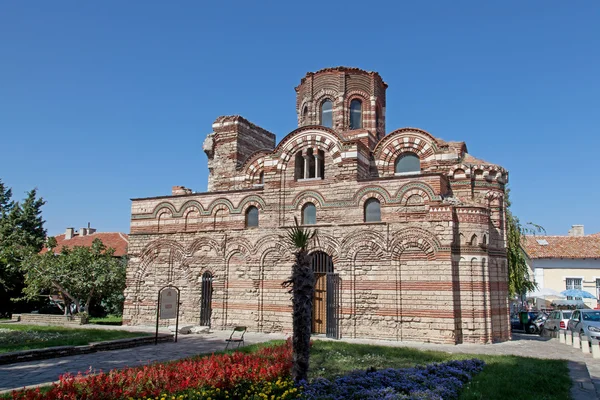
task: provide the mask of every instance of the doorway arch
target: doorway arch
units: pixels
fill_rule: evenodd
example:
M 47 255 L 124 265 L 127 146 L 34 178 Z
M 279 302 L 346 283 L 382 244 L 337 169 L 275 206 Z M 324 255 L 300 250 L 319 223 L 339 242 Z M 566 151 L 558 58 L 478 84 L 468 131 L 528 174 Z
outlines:
M 334 272 L 334 265 L 331 256 L 324 252 L 320 251 L 316 251 L 311 254 L 311 264 L 315 279 L 312 314 L 312 321 L 311 332 L 315 334 L 326 334 L 327 337 L 335 338 L 339 338 L 339 304 L 340 280 L 339 275 Z

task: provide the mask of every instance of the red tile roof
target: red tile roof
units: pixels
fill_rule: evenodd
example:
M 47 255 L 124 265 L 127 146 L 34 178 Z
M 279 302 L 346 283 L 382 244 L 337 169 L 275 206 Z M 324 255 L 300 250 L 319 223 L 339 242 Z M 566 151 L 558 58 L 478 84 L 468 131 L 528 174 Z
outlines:
M 565 258 L 573 259 L 600 258 L 600 233 L 583 236 L 526 236 L 523 241 L 523 247 L 528 256 L 532 259 Z M 545 240 L 548 244 L 539 244 Z
M 71 239 L 65 239 L 65 234 L 54 236 L 58 243 L 55 251 L 59 251 L 65 246 L 70 248 L 76 246 L 91 247 L 93 240 L 97 238 L 101 240 L 106 247 L 113 248 L 115 249 L 114 256 L 123 256 L 127 254 L 128 239 L 128 235 L 126 234 L 115 232 L 98 232 L 84 236 L 81 236 L 75 233 Z M 44 248 L 40 253 L 44 253 L 48 250 Z

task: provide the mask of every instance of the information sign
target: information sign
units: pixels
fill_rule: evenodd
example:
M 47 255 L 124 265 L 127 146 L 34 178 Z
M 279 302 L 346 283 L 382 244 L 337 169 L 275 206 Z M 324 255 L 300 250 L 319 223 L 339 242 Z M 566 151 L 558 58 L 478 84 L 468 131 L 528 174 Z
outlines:
M 176 288 L 165 288 L 160 294 L 160 319 L 172 319 L 177 317 L 177 308 L 178 294 Z

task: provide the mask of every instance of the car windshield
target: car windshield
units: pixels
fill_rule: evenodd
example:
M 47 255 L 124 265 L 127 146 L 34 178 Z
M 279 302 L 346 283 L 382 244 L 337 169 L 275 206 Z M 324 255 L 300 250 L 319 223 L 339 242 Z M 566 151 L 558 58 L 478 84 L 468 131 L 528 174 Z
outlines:
M 563 319 L 569 319 L 571 318 L 571 314 L 573 313 L 570 312 L 563 312 Z
M 600 322 L 600 311 L 596 311 L 598 312 L 592 312 L 582 313 L 583 317 L 583 320 L 588 321 Z

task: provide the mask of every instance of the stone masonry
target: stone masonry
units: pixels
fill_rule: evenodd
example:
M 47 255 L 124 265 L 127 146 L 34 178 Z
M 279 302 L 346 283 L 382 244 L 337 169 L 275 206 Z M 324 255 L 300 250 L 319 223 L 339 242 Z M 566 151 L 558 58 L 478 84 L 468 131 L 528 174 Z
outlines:
M 319 300 L 324 310 L 313 312 L 316 326 L 327 326 L 327 336 L 421 341 L 440 343 L 489 343 L 510 339 L 507 294 L 507 265 L 505 244 L 504 193 L 509 174 L 501 167 L 469 156 L 465 142 L 447 142 L 417 128 L 403 128 L 385 134 L 386 86 L 379 74 L 354 68 L 336 67 L 307 74 L 296 89 L 299 127 L 276 144 L 275 135 L 238 116 L 218 117 L 202 148 L 208 157 L 209 181 L 207 193 L 197 193 L 176 185 L 171 196 L 133 199 L 124 324 L 152 324 L 155 320 L 157 290 L 170 283 L 181 288 L 180 324 L 199 324 L 203 312 L 212 327 L 224 329 L 241 324 L 256 332 L 291 332 L 291 295 L 280 285 L 290 274 L 294 256 L 282 237 L 295 218 L 308 224 L 305 213 L 311 207 L 315 207 L 318 239 L 311 250 L 329 256 L 334 268 L 326 274 L 337 277 L 335 286 L 324 286 Z M 366 202 L 376 203 L 381 217 L 366 223 Z M 417 160 L 417 169 L 405 173 L 399 160 L 408 155 Z M 203 288 L 203 277 L 212 276 L 210 294 Z M 258 209 L 258 226 L 251 226 L 249 216 Z M 315 321 L 320 311 L 328 317 Z M 330 112 L 330 127 L 323 126 Z

